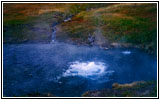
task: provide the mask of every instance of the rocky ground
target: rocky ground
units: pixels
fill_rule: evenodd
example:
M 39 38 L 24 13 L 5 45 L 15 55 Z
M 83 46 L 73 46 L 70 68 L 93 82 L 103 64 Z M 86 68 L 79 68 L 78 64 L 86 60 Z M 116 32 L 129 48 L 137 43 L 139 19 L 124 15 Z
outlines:
M 127 84 L 121 84 L 115 83 L 112 85 L 112 89 L 105 89 L 101 90 L 89 91 L 83 94 L 82 96 L 85 97 L 156 97 L 157 95 L 157 85 L 156 81 L 152 81 L 146 82 L 141 81 L 139 82 L 135 82 Z
M 147 81 L 149 82 L 141 81 L 137 81 L 137 82 L 122 84 L 115 83 L 112 85 L 112 89 L 106 89 L 98 90 L 88 91 L 83 94 L 82 97 L 156 97 L 157 95 L 157 82 L 155 81 Z M 50 93 L 42 93 L 44 94 L 37 92 L 33 93 L 32 93 L 22 96 L 23 97 L 55 97 L 57 96 Z

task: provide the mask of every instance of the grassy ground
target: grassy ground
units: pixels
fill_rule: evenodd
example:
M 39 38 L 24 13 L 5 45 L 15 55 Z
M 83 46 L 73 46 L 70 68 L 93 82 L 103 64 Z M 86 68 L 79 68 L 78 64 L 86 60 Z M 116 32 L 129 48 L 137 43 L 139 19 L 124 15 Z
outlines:
M 80 12 L 88 9 L 93 8 L 101 7 L 108 4 L 64 4 L 45 3 L 41 4 L 35 3 L 37 4 L 20 4 L 6 3 L 5 5 L 4 3 L 3 16 L 3 24 L 4 32 L 3 30 L 4 38 L 4 43 L 14 43 L 31 42 L 33 43 L 38 42 L 36 43 L 42 42 L 46 43 L 51 41 L 51 36 L 52 32 L 53 24 L 60 23 L 68 16 L 72 16 Z
M 61 27 L 60 33 L 63 33 L 59 36 L 62 37 L 64 33 L 68 38 L 76 42 L 81 43 L 87 43 L 87 39 L 89 34 L 93 34 L 93 36 L 98 33 L 99 34 L 104 36 L 107 42 L 102 42 L 105 43 L 101 45 L 107 45 L 111 44 L 115 42 L 120 43 L 130 43 L 134 46 L 141 48 L 142 48 L 152 54 L 156 54 L 156 47 L 157 39 L 156 41 L 157 35 L 157 8 L 156 4 L 116 4 L 111 6 L 101 7 L 96 9 L 92 9 L 87 11 L 82 11 L 74 16 L 71 21 L 62 24 L 58 26 Z M 100 39 L 103 40 L 105 39 Z
M 156 54 L 157 44 L 157 8 L 156 4 L 49 4 L 45 4 L 4 4 L 3 24 L 4 32 L 3 30 L 4 43 L 10 43 L 33 42 L 42 42 L 46 43 L 51 41 L 52 29 L 53 24 L 58 23 L 60 24 L 57 27 L 58 30 L 56 34 L 56 38 L 61 41 L 72 41 L 79 44 L 85 44 L 89 43 L 87 39 L 89 34 L 93 35 L 95 38 L 95 44 L 103 46 L 110 46 L 115 43 L 122 44 L 129 44 L 135 47 L 141 48 L 152 54 Z M 63 22 L 63 20 L 68 16 L 73 16 L 71 21 Z
M 135 82 L 128 84 L 120 84 L 116 83 L 112 85 L 112 89 L 97 90 L 93 91 L 88 91 L 81 96 L 88 97 L 156 97 L 157 95 L 157 82 L 155 81 L 151 81 L 145 82 L 141 81 L 139 82 Z
M 4 38 L 4 43 L 15 43 L 28 42 L 26 41 L 33 42 L 47 42 L 51 41 L 52 27 L 53 24 L 57 23 L 62 21 L 66 15 L 66 13 L 64 13 L 69 6 L 64 4 L 4 4 L 4 12 L 3 16 L 4 20 L 3 19 L 4 31 L 3 30 Z

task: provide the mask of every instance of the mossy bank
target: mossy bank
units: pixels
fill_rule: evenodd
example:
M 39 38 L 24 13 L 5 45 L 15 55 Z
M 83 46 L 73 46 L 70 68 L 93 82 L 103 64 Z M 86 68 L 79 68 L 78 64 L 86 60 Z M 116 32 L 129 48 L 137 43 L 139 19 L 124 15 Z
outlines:
M 88 91 L 86 92 L 81 96 L 86 97 L 156 97 L 157 95 L 157 82 L 155 81 L 150 81 L 146 82 L 142 81 L 137 81 L 139 82 L 128 83 L 130 84 L 126 83 L 128 84 L 121 84 L 115 83 L 112 85 L 112 89 L 106 89 L 100 90 Z
M 71 21 L 64 23 L 61 24 L 57 27 L 60 27 L 60 30 L 59 35 L 57 31 L 57 37 L 61 38 L 65 36 L 67 41 L 69 39 L 77 43 L 81 44 L 85 44 L 89 41 L 87 39 L 90 33 L 92 35 L 95 37 L 95 44 L 97 45 L 109 47 L 111 46 L 126 47 L 132 47 L 141 48 L 152 54 L 156 54 L 157 44 L 157 5 L 155 4 L 114 4 L 116 5 L 105 6 L 107 7 L 102 7 L 85 11 L 82 11 L 74 16 Z
M 26 42 L 37 43 L 49 43 L 51 40 L 53 25 L 57 25 L 56 28 L 57 30 L 56 35 L 56 39 L 59 41 L 76 43 L 77 44 L 88 44 L 88 36 L 90 35 L 96 38 L 93 44 L 109 48 L 110 47 L 132 47 L 141 48 L 152 54 L 156 55 L 157 45 L 157 5 L 152 3 L 148 4 L 139 3 L 135 4 L 134 3 L 120 4 L 110 4 L 112 3 L 104 4 L 49 4 L 44 4 L 4 4 L 3 25 L 3 31 L 4 43 L 22 43 Z M 65 18 L 69 17 L 69 16 L 73 18 L 70 21 L 64 22 Z

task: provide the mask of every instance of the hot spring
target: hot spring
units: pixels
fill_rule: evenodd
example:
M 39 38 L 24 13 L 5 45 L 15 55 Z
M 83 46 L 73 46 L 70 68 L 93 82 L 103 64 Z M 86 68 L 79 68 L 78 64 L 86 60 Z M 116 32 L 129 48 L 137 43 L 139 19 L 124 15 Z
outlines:
M 66 96 L 72 97 L 81 96 L 85 92 L 89 90 L 94 90 L 107 88 L 111 88 L 113 83 L 128 83 L 136 81 L 141 81 L 156 80 L 157 76 L 157 62 L 155 58 L 141 50 L 137 49 L 111 49 L 105 50 L 95 46 L 91 47 L 85 46 L 78 46 L 69 44 L 61 43 L 55 43 L 53 44 L 4 44 L 3 47 L 3 94 L 6 96 L 22 96 L 27 94 L 36 92 L 43 93 L 50 93 L 60 97 Z

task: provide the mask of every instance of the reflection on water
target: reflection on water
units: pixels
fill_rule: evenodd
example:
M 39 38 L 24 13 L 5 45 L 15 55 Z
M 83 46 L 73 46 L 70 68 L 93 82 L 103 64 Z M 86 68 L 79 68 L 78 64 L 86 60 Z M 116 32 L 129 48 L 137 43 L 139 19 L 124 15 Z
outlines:
M 126 55 L 132 54 L 131 53 L 131 51 L 123 51 L 122 53 Z

